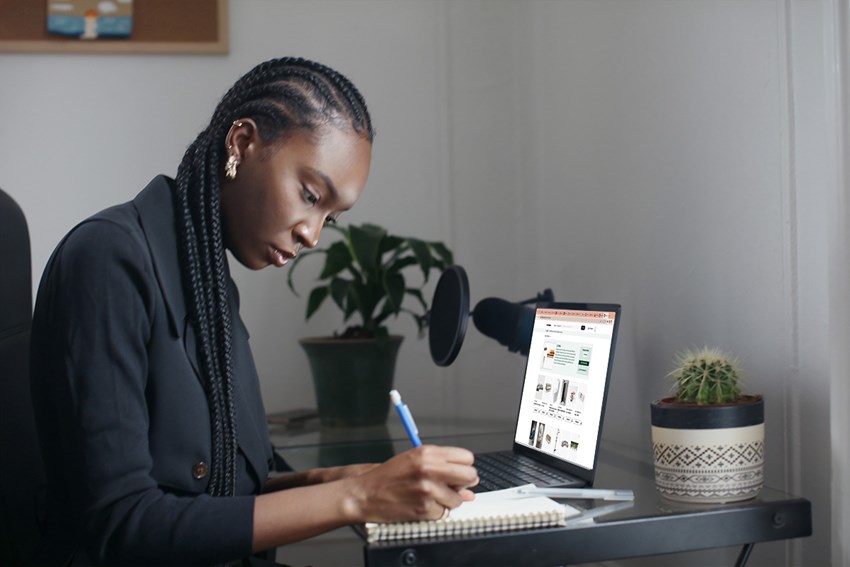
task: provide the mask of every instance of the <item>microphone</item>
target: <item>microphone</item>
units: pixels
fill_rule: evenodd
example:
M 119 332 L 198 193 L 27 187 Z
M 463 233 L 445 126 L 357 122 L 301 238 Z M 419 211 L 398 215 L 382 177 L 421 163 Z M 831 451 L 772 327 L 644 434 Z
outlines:
M 510 351 L 527 355 L 529 350 L 535 312 L 535 308 L 494 297 L 489 297 L 478 302 L 472 314 L 473 321 L 477 329 L 483 334 L 496 340 Z
M 437 284 L 428 314 L 430 351 L 432 359 L 438 366 L 448 366 L 455 360 L 462 345 L 470 316 L 481 333 L 496 340 L 510 351 L 528 355 L 536 307 L 527 305 L 554 302 L 554 295 L 551 289 L 546 289 L 530 299 L 517 303 L 493 297 L 482 299 L 470 313 L 469 284 L 465 270 L 460 265 L 451 265 L 444 270 Z

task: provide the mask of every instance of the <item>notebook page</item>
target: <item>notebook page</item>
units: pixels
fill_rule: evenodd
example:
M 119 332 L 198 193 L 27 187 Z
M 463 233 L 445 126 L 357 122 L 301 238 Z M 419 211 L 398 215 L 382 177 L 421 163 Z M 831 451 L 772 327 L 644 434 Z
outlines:
M 549 497 L 531 494 L 519 494 L 519 489 L 534 487 L 533 483 L 522 486 L 476 494 L 475 500 L 462 503 L 459 507 L 451 510 L 448 520 L 462 520 L 510 515 L 515 516 L 527 514 L 537 514 L 550 511 L 559 513 L 563 511 L 565 518 L 579 514 L 580 510 L 568 505 L 557 502 Z
M 438 520 L 404 522 L 392 523 L 368 523 L 364 525 L 366 537 L 368 542 L 434 537 L 472 535 L 511 530 L 540 528 L 566 525 L 566 518 L 580 515 L 580 510 L 571 506 L 559 503 L 549 497 L 531 494 L 520 494 L 518 489 L 535 486 L 531 484 L 524 486 L 477 494 L 475 501 L 465 502 L 451 512 L 447 518 Z

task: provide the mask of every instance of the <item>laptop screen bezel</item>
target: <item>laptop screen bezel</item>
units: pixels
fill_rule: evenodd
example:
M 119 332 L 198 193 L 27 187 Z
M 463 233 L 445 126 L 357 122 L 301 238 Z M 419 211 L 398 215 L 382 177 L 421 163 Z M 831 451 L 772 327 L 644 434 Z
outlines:
M 531 362 L 530 355 L 523 370 L 523 378 L 520 382 L 520 391 L 515 422 L 513 446 L 513 451 L 530 457 L 538 461 L 563 471 L 584 481 L 589 485 L 593 484 L 598 463 L 600 446 L 605 419 L 606 406 L 611 383 L 616 343 L 618 334 L 622 308 L 621 304 L 609 303 L 590 303 L 556 302 L 540 302 L 535 305 L 535 325 L 537 316 L 537 309 L 549 309 L 615 312 L 604 390 L 599 420 L 599 429 L 594 450 L 592 469 L 587 469 L 576 464 L 565 461 L 516 441 L 516 437 L 520 426 L 519 419 L 523 401 L 522 395 L 528 374 L 528 367 Z M 531 334 L 527 339 L 531 342 Z

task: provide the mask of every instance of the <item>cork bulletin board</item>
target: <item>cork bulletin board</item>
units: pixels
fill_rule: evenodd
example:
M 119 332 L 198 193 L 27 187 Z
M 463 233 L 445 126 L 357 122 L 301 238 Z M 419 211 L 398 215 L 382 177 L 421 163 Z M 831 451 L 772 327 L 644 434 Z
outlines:
M 134 0 L 132 11 L 132 30 L 128 38 L 111 38 L 81 39 L 58 36 L 47 32 L 47 0 L 0 0 L 0 52 L 137 53 L 192 53 L 223 54 L 228 52 L 228 13 L 227 0 Z

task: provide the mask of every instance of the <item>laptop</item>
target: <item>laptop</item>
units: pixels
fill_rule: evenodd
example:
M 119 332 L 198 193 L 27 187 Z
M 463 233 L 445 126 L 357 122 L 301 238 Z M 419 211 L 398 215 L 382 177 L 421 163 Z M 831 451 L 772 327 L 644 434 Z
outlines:
M 474 492 L 484 492 L 532 483 L 540 487 L 592 487 L 596 470 L 604 414 L 608 394 L 621 309 L 619 304 L 549 302 L 536 304 L 531 336 L 511 451 L 476 453 L 475 464 L 481 481 Z

